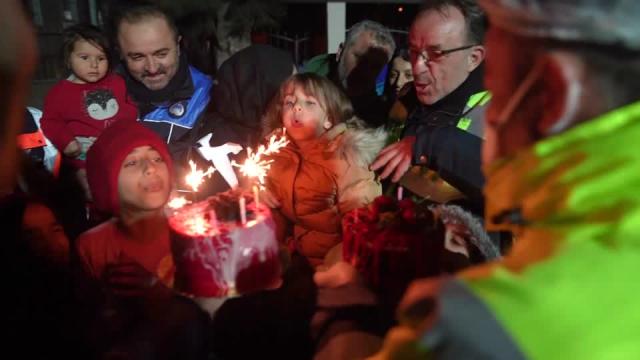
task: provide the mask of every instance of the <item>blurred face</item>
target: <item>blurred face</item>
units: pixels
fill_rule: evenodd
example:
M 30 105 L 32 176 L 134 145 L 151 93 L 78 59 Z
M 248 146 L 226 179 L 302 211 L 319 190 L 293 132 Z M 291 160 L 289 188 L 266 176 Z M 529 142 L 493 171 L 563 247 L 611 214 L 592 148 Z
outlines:
M 292 85 L 283 100 L 282 107 L 282 120 L 287 132 L 298 146 L 305 142 L 310 140 L 317 139 L 325 130 L 325 128 L 331 126 L 326 113 L 318 100 L 313 96 L 304 93 L 301 87 Z
M 137 211 L 155 211 L 160 209 L 164 206 L 168 199 L 170 191 L 170 187 L 169 170 L 161 155 L 156 150 L 149 146 L 142 146 L 134 149 L 125 159 L 122 164 L 118 178 L 118 191 L 122 208 Z
M 31 249 L 37 256 L 48 259 L 55 263 L 62 264 L 67 264 L 69 257 L 69 241 L 62 227 L 56 219 L 53 213 L 47 206 L 37 203 L 31 203 L 26 207 L 23 217 L 22 224 L 25 235 Z
M 338 63 L 338 77 L 345 88 L 347 84 L 347 78 L 357 65 L 363 56 L 367 53 L 370 48 L 375 47 L 380 47 L 376 45 L 372 32 L 366 31 L 361 33 L 352 44 L 345 47 L 337 54 L 339 60 Z M 389 57 L 390 50 L 385 48 L 384 50 Z M 388 56 L 384 61 L 388 61 Z
M 410 62 L 406 61 L 400 57 L 395 57 L 392 62 L 392 66 L 389 75 L 389 83 L 391 87 L 395 90 L 396 94 L 399 92 L 406 83 L 413 81 L 413 76 L 411 64 Z
M 97 82 L 106 75 L 108 68 L 108 60 L 106 55 L 102 49 L 87 41 L 82 39 L 75 41 L 73 49 L 69 56 L 69 66 L 75 77 L 72 82 L 81 84 Z
M 164 18 L 152 17 L 133 24 L 123 21 L 120 25 L 118 31 L 118 41 L 122 57 L 125 61 L 128 70 L 132 77 L 142 83 L 150 90 L 159 90 L 165 88 L 176 73 L 179 65 L 179 54 L 178 39 Z
M 487 33 L 486 38 L 487 47 L 489 50 L 485 67 L 485 84 L 493 96 L 485 114 L 485 139 L 482 151 L 483 164 L 487 165 L 499 158 L 513 154 L 520 149 L 528 146 L 536 141 L 534 128 L 543 106 L 536 102 L 531 101 L 517 105 L 516 113 L 508 115 L 507 119 L 501 119 L 502 112 L 512 99 L 514 94 L 533 67 L 533 56 L 523 55 L 528 61 L 523 61 L 521 53 L 522 40 L 492 26 Z M 526 97 L 531 100 L 536 98 Z
M 447 53 L 440 52 L 469 45 L 467 38 L 467 31 L 464 17 L 456 7 L 447 7 L 444 14 L 437 11 L 428 11 L 421 13 L 411 26 L 409 37 L 409 50 L 417 96 L 421 103 L 428 105 L 434 104 L 452 92 L 465 81 L 469 74 L 483 60 L 475 58 L 480 54 L 474 52 L 483 47 L 477 46 L 463 50 Z

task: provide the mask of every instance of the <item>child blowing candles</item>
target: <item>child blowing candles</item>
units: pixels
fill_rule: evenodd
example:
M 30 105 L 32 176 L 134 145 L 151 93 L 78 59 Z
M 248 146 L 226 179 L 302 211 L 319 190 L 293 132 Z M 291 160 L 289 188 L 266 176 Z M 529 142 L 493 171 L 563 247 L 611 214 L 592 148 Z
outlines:
M 366 129 L 354 115 L 352 106 L 344 94 L 328 80 L 314 74 L 306 73 L 292 76 L 281 86 L 278 99 L 268 115 L 278 127 L 284 126 L 291 143 L 279 152 L 272 155 L 273 162 L 267 180 L 267 188 L 261 195 L 260 199 L 273 208 L 277 208 L 276 219 L 280 218 L 278 232 L 283 241 L 286 236 L 289 247 L 305 256 L 314 267 L 320 265 L 328 252 L 341 241 L 341 218 L 344 213 L 365 205 L 381 194 L 381 187 L 368 167 L 384 144 L 386 134 L 381 130 Z
M 127 269 L 140 276 L 141 282 L 155 283 L 157 278 L 166 284 L 171 284 L 174 269 L 170 251 L 168 226 L 163 211 L 171 190 L 171 159 L 165 143 L 152 131 L 135 122 L 118 122 L 106 129 L 89 151 L 87 158 L 87 175 L 95 205 L 99 210 L 111 213 L 114 217 L 81 235 L 77 242 L 78 254 L 87 277 L 97 280 L 112 281 L 111 274 L 116 278 Z

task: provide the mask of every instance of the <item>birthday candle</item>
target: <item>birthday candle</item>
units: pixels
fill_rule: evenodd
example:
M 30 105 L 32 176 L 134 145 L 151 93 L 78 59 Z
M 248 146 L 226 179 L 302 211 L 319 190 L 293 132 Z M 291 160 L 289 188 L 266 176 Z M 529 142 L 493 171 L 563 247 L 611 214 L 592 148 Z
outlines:
M 241 195 L 239 199 L 240 214 L 241 220 L 242 225 L 245 225 L 247 221 L 246 218 L 246 201 L 244 197 L 244 196 Z
M 255 185 L 253 186 L 254 200 L 256 207 L 259 205 L 259 190 L 257 185 Z

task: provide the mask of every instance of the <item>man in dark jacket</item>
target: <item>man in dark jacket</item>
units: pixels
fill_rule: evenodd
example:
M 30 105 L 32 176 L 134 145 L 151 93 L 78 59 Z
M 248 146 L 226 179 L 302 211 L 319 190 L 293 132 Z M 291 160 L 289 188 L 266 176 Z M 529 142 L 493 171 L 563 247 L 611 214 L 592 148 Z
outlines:
M 237 185 L 237 178 L 228 158 L 238 161 L 246 156 L 245 152 L 238 154 L 240 147 L 256 147 L 262 140 L 263 122 L 269 105 L 279 90 L 281 83 L 294 73 L 295 68 L 290 54 L 285 51 L 266 45 L 259 44 L 250 46 L 234 54 L 222 63 L 216 75 L 216 86 L 212 92 L 212 101 L 203 118 L 203 122 L 197 135 L 199 145 L 198 152 L 205 159 L 212 162 L 217 170 L 200 191 L 201 194 L 212 194 Z M 220 156 L 222 152 L 227 158 Z M 276 119 L 280 123 L 282 119 Z M 234 158 L 234 154 L 240 156 Z
M 487 138 L 483 145 L 482 154 L 487 182 L 484 190 L 487 195 L 486 223 L 488 227 L 513 231 L 518 237 L 511 252 L 498 262 L 473 269 L 453 278 L 416 281 L 407 291 L 398 311 L 401 326 L 388 333 L 383 351 L 374 359 L 518 359 L 587 358 L 591 359 L 640 358 L 640 347 L 637 341 L 640 313 L 635 296 L 640 290 L 637 274 L 640 232 L 640 173 L 638 169 L 639 153 L 633 145 L 640 136 L 640 88 L 636 80 L 640 75 L 640 2 L 623 0 L 480 0 L 491 21 L 486 43 L 489 54 L 486 83 L 494 95 L 485 120 Z
M 185 55 L 181 53 L 179 46 L 180 37 L 172 18 L 155 5 L 143 3 L 123 8 L 116 16 L 114 24 L 123 65 L 122 73 L 126 81 L 127 89 L 138 107 L 141 122 L 161 136 L 168 144 L 175 163 L 185 166 L 186 155 L 190 148 L 197 140 L 190 130 L 199 125 L 201 117 L 209 102 L 212 80 L 206 75 L 189 65 Z
M 480 150 L 482 142 L 482 112 L 491 95 L 484 90 L 482 82 L 482 63 L 486 52 L 482 44 L 485 28 L 485 21 L 483 13 L 474 1 L 456 0 L 428 1 L 421 7 L 410 29 L 409 50 L 414 78 L 415 93 L 421 105 L 410 115 L 402 140 L 383 149 L 371 169 L 382 169 L 381 178 L 386 178 L 393 174 L 392 181 L 398 182 L 412 164 L 423 165 L 437 172 L 446 181 L 462 192 L 476 209 L 482 209 L 482 187 L 484 182 L 480 162 Z
M 263 122 L 268 106 L 285 80 L 294 73 L 295 68 L 291 55 L 287 52 L 268 45 L 257 44 L 248 47 L 234 54 L 222 63 L 216 75 L 216 86 L 212 92 L 212 104 L 207 111 L 203 125 L 199 130 L 198 139 L 213 132 L 210 142 L 210 146 L 219 146 L 229 142 L 236 143 L 244 147 L 249 146 L 255 147 L 262 139 L 262 132 Z

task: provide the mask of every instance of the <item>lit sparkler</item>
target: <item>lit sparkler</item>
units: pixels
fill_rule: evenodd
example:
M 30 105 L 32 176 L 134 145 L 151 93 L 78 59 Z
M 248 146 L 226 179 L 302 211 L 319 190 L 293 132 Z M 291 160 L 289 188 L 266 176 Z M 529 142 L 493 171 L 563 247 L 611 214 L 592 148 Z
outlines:
M 210 166 L 205 172 L 197 168 L 195 163 L 190 159 L 189 164 L 191 168 L 191 172 L 185 177 L 185 182 L 192 188 L 195 193 L 198 188 L 203 182 L 205 176 L 210 177 L 216 170 L 215 168 Z
M 252 148 L 247 148 L 247 157 L 243 164 L 239 164 L 234 161 L 232 165 L 239 168 L 240 172 L 245 176 L 257 179 L 260 187 L 263 187 L 267 173 L 273 160 L 267 160 L 263 159 L 263 156 L 272 154 L 278 152 L 282 148 L 286 146 L 289 142 L 286 138 L 285 133 L 285 129 L 283 129 L 281 138 L 275 134 L 271 136 L 267 144 L 268 145 L 260 145 L 257 151 L 253 152 Z
M 194 234 L 206 234 L 210 227 L 211 226 L 208 221 L 203 218 L 205 217 L 199 216 L 194 216 L 186 220 L 185 225 L 190 232 Z
M 167 206 L 172 209 L 178 209 L 190 202 L 185 198 L 183 197 L 176 197 L 172 199 L 167 203 Z

